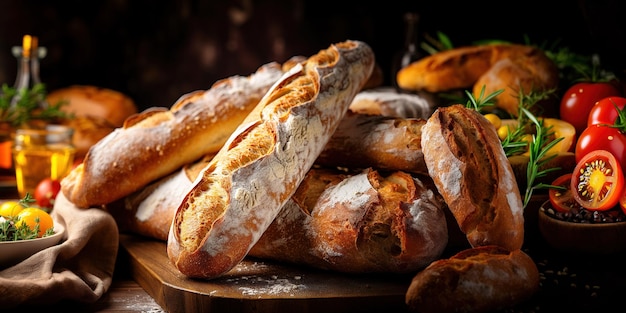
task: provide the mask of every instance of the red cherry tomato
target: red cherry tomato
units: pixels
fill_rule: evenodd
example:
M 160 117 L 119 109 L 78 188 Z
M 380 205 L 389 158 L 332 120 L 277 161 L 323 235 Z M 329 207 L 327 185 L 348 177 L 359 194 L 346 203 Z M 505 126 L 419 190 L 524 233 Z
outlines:
M 575 152 L 575 158 L 577 162 L 580 162 L 584 156 L 593 151 L 598 150 L 606 150 L 613 154 L 622 168 L 626 168 L 626 135 L 616 128 L 604 125 L 591 125 L 584 130 L 579 136 L 576 143 Z
M 570 123 L 575 127 L 577 134 L 580 134 L 587 126 L 589 113 L 597 101 L 610 96 L 621 96 L 621 90 L 611 83 L 607 82 L 580 82 L 571 86 L 564 94 L 560 104 L 560 118 Z
M 624 187 L 624 176 L 620 165 L 615 157 L 609 152 L 605 150 L 595 150 L 584 156 L 577 164 L 573 172 L 571 182 L 571 189 L 574 199 L 583 207 L 589 210 L 595 210 L 602 211 L 610 209 L 616 206 L 621 198 Z
M 42 208 L 50 209 L 54 207 L 54 202 L 61 188 L 61 184 L 58 180 L 54 180 L 50 178 L 46 178 L 41 181 L 36 187 L 34 196 L 37 204 L 39 206 Z
M 622 110 L 626 104 L 626 98 L 622 97 L 608 97 L 600 100 L 593 106 L 589 114 L 588 119 L 588 126 L 598 124 L 604 124 L 613 125 L 615 122 L 619 114 L 618 110 Z
M 572 173 L 567 173 L 555 179 L 550 185 L 561 187 L 566 189 L 549 188 L 549 199 L 554 209 L 559 212 L 569 212 L 572 208 L 581 207 L 574 198 L 571 187 L 571 183 Z

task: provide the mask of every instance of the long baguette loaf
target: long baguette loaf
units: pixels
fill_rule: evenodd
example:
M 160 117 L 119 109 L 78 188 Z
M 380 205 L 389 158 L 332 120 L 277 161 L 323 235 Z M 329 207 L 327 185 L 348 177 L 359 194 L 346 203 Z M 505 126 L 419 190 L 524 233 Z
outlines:
M 354 96 L 361 88 L 370 75 L 374 64 L 374 53 L 367 44 L 357 41 L 346 41 L 331 46 L 291 69 L 270 90 L 244 122 L 232 135 L 194 183 L 192 190 L 185 198 L 175 214 L 167 243 L 167 252 L 170 260 L 182 274 L 193 277 L 208 279 L 220 276 L 231 269 L 243 259 L 277 215 L 284 204 L 295 191 L 345 114 Z
M 110 203 L 136 191 L 154 180 L 167 175 L 184 165 L 194 161 L 207 154 L 218 152 L 229 136 L 251 111 L 270 88 L 284 74 L 278 63 L 268 63 L 249 76 L 235 76 L 218 81 L 208 90 L 195 92 L 182 96 L 169 110 L 162 108 L 149 109 L 136 116 L 127 119 L 123 128 L 116 129 L 92 147 L 85 157 L 84 162 L 74 169 L 62 182 L 62 191 L 66 198 L 79 207 L 88 207 Z
M 390 273 L 413 273 L 439 258 L 447 244 L 448 234 L 443 201 L 428 176 L 417 178 L 403 172 L 394 172 L 386 176 L 381 175 L 377 170 L 367 169 L 353 175 L 343 172 L 318 169 L 311 169 L 293 197 L 285 205 L 278 216 L 248 254 L 255 257 L 311 266 L 322 269 L 353 273 L 383 272 Z
M 487 245 L 497 245 L 513 251 L 521 248 L 524 240 L 524 225 L 523 206 L 518 186 L 511 166 L 505 154 L 495 129 L 486 118 L 474 110 L 467 109 L 462 104 L 438 108 L 422 129 L 422 148 L 426 164 L 430 175 L 472 247 Z
M 377 115 L 367 115 L 348 112 L 342 120 L 339 126 L 316 161 L 317 164 L 329 167 L 346 167 L 351 169 L 372 167 L 382 169 L 405 171 L 415 173 L 428 173 L 421 148 L 422 126 L 426 124 L 426 119 L 412 118 L 396 118 Z
M 483 246 L 462 251 L 448 259 L 437 260 L 421 271 L 414 277 L 406 293 L 406 302 L 411 312 L 427 313 L 434 312 L 440 313 L 455 312 L 492 312 L 510 307 L 529 299 L 539 288 L 539 272 L 533 260 L 521 250 L 509 251 L 503 248 L 495 246 Z

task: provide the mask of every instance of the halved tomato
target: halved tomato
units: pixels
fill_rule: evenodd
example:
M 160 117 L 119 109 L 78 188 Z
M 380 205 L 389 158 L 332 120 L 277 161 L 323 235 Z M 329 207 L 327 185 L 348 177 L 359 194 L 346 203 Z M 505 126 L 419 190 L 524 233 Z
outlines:
M 624 188 L 624 176 L 620 164 L 613 154 L 605 150 L 595 150 L 583 156 L 577 164 L 572 175 L 571 184 L 571 189 L 575 200 L 583 207 L 590 210 L 597 210 L 601 211 L 610 209 L 618 204 Z
M 572 173 L 567 173 L 555 179 L 551 184 L 553 186 L 560 187 L 562 188 L 549 188 L 549 199 L 552 206 L 556 211 L 561 212 L 569 212 L 572 208 L 581 207 L 575 199 L 574 199 L 571 187 L 571 183 Z

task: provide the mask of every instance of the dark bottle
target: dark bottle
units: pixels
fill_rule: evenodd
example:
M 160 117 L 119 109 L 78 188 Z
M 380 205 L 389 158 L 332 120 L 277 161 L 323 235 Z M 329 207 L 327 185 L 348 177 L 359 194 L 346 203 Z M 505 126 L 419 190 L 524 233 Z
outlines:
M 422 57 L 422 55 L 419 50 L 419 35 L 418 30 L 419 14 L 412 12 L 408 12 L 403 15 L 405 30 L 405 40 L 403 49 L 394 55 L 391 68 L 392 69 L 391 76 L 391 81 L 393 85 L 398 91 L 402 91 L 397 84 L 396 75 L 399 70 Z

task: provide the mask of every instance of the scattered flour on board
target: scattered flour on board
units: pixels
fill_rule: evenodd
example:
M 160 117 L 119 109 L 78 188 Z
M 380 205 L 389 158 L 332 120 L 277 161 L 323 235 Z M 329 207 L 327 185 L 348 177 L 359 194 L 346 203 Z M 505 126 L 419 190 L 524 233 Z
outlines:
M 227 281 L 236 284 L 243 284 L 247 285 L 238 288 L 242 293 L 243 295 L 252 296 L 275 295 L 287 294 L 290 296 L 294 296 L 294 292 L 300 290 L 308 288 L 303 284 L 298 283 L 302 280 L 303 275 L 293 275 L 293 277 L 286 277 L 282 278 L 276 275 L 264 275 L 260 276 L 256 275 L 246 275 L 228 279 Z M 256 267 L 260 266 L 264 268 L 264 264 L 255 262 L 244 267 Z

